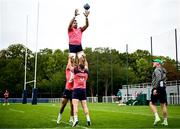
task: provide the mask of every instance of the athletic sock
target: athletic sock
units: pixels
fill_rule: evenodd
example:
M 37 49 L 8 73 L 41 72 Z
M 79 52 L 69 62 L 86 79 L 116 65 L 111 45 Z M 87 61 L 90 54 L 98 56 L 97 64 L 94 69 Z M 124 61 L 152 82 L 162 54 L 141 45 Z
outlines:
M 87 122 L 88 121 L 90 121 L 90 119 L 89 115 L 86 115 Z
M 167 122 L 167 118 L 164 118 L 164 122 Z
M 74 115 L 74 120 L 75 122 L 78 121 L 78 116 L 76 115 Z
M 159 116 L 157 112 L 155 114 L 154 112 L 155 119 L 159 119 Z
M 73 122 L 73 116 L 70 116 L 70 120 L 68 121 Z

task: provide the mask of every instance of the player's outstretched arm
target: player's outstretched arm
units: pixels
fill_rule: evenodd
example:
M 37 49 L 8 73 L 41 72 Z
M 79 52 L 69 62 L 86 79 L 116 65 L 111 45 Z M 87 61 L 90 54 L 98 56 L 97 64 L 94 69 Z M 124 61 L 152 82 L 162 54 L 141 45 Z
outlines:
M 73 58 L 69 56 L 68 61 L 67 67 L 68 69 L 73 70 L 74 63 L 74 59 Z
M 86 69 L 88 70 L 88 64 L 87 60 L 85 56 L 83 56 L 84 60 L 84 64 Z
M 68 31 L 70 31 L 73 23 L 77 15 L 78 16 L 79 15 L 78 10 L 79 9 L 75 9 L 74 16 L 70 22 L 68 27 Z
M 88 10 L 84 10 L 86 11 L 83 13 L 85 17 L 86 23 L 85 21 L 85 26 L 82 27 L 82 31 L 85 31 L 89 25 L 89 22 L 88 17 L 90 12 Z

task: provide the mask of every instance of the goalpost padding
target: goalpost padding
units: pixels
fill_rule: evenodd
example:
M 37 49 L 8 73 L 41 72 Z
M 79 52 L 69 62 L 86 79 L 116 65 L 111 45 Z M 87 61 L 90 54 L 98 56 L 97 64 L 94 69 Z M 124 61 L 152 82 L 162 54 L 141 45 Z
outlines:
M 22 95 L 23 97 L 22 104 L 27 104 L 27 90 L 23 90 L 23 94 Z
M 37 103 L 37 96 L 38 92 L 37 88 L 33 88 L 32 95 L 32 105 L 36 105 Z

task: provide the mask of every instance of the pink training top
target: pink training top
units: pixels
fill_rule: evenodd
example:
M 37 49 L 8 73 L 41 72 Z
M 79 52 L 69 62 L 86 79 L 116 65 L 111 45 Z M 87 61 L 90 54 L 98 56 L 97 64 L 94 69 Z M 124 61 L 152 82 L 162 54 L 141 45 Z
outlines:
M 4 95 L 5 98 L 8 98 L 9 96 L 9 92 L 5 92 Z
M 73 89 L 81 88 L 82 89 L 86 89 L 86 82 L 88 78 L 88 71 L 86 70 L 82 71 L 84 72 L 77 70 L 75 70 L 74 73 L 74 85 Z
M 71 73 L 69 72 L 71 72 L 69 68 L 67 68 L 66 71 L 66 89 L 69 90 L 73 90 L 73 82 L 69 82 L 70 77 Z
M 69 44 L 74 45 L 80 45 L 81 43 L 82 36 L 82 32 L 81 28 L 76 28 L 78 29 L 72 28 L 71 27 L 70 31 L 68 31 L 69 40 Z

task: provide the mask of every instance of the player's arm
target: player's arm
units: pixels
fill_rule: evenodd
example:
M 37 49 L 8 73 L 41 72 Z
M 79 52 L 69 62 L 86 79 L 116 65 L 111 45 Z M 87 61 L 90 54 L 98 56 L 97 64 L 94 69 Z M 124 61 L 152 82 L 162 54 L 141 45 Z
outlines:
M 152 74 L 154 74 L 152 80 L 152 86 L 153 88 L 157 88 L 158 86 L 158 84 L 161 78 L 161 74 L 159 70 L 155 69 L 154 73 Z
M 156 79 L 155 82 L 155 86 L 158 87 L 162 77 L 161 78 L 161 74 L 160 70 L 156 69 L 155 72 Z
M 85 56 L 83 56 L 84 60 L 85 65 L 84 63 L 86 69 L 88 70 L 88 64 L 87 60 Z
M 70 69 L 72 72 L 74 68 L 73 67 L 73 59 L 74 58 L 70 57 L 68 59 L 67 69 Z
M 68 27 L 68 31 L 70 31 L 72 27 L 72 25 L 77 15 L 78 16 L 79 15 L 78 10 L 79 9 L 75 9 L 74 17 L 72 18 L 70 22 Z
M 85 25 L 80 29 L 83 31 L 85 31 L 89 25 L 89 23 L 88 16 L 90 12 L 86 10 L 83 14 L 84 14 L 85 18 Z
M 159 85 L 160 80 L 161 82 L 161 73 L 157 68 L 154 72 L 155 76 L 153 77 L 152 84 L 153 87 L 152 92 L 153 95 L 157 95 L 158 93 L 157 88 Z

